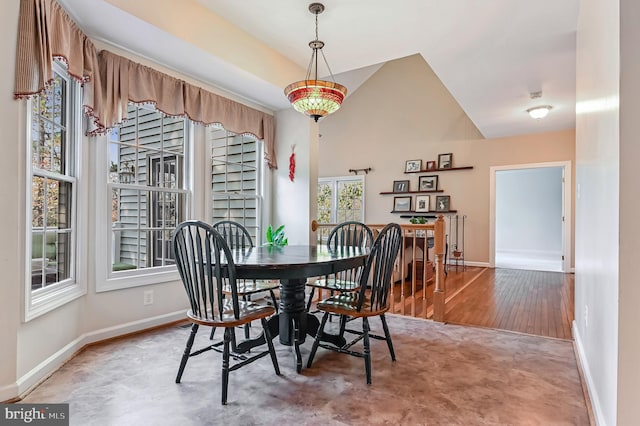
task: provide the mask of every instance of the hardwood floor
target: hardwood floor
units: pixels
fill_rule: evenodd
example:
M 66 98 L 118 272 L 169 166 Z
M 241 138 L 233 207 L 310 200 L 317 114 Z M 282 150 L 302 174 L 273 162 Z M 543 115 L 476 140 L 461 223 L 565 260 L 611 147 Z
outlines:
M 446 279 L 446 321 L 455 324 L 479 326 L 563 339 L 571 339 L 571 323 L 574 317 L 574 274 L 509 269 L 468 267 L 464 269 L 452 267 Z M 427 283 L 426 293 L 419 282 L 414 288 L 409 280 L 402 285 L 394 284 L 391 311 L 394 313 L 425 318 L 430 318 L 432 311 L 433 281 Z

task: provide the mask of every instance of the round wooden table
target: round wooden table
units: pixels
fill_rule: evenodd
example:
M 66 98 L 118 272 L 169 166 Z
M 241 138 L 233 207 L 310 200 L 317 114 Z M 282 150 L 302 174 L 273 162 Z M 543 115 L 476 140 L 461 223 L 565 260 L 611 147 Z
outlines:
M 319 326 L 319 319 L 305 311 L 305 287 L 308 278 L 326 275 L 363 266 L 370 250 L 351 247 L 341 247 L 334 251 L 322 245 L 301 246 L 292 245 L 283 247 L 265 246 L 232 250 L 238 279 L 278 279 L 280 283 L 280 312 L 268 319 L 269 331 L 273 337 L 279 336 L 280 343 L 295 347 L 296 368 L 299 373 L 302 368 L 302 362 L 299 345 L 304 343 L 306 335 L 315 336 Z M 261 334 L 258 338 L 244 341 L 237 345 L 237 352 L 242 353 L 266 342 Z M 322 339 L 330 341 L 339 337 L 327 335 Z M 298 338 L 294 335 L 297 328 Z

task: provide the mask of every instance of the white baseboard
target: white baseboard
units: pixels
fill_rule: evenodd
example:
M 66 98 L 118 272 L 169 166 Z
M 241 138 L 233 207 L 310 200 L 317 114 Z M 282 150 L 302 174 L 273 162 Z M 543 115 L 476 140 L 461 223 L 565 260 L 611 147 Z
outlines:
M 465 261 L 464 264 L 465 266 L 484 267 L 488 267 L 491 265 L 487 262 L 483 262 Z M 451 259 L 450 258 L 448 264 L 449 268 L 457 266 L 455 262 L 452 263 Z M 462 262 L 460 262 L 458 266 L 462 266 Z
M 19 397 L 51 375 L 81 349 L 89 344 L 165 324 L 186 318 L 184 309 L 179 311 L 174 312 L 106 328 L 83 334 L 53 354 L 34 368 L 18 379 L 15 384 L 0 389 L 0 401 L 6 400 Z
M 16 383 L 14 383 L 7 386 L 1 387 L 0 390 L 0 401 L 5 401 L 10 400 L 14 398 L 18 395 L 18 387 Z
M 580 363 L 589 394 L 590 400 L 593 410 L 597 426 L 606 426 L 606 422 L 603 415 L 597 391 L 595 387 L 588 362 L 586 356 L 579 331 L 575 321 L 572 322 L 572 331 L 578 354 L 578 362 Z

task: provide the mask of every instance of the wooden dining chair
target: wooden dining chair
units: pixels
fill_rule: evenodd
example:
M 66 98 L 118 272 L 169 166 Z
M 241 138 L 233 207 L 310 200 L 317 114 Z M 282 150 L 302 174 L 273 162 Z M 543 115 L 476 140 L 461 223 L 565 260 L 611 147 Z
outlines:
M 227 243 L 228 247 L 232 250 L 241 249 L 248 249 L 254 247 L 254 243 L 252 238 L 247 229 L 241 224 L 237 222 L 229 220 L 225 220 L 213 223 L 213 228 L 220 233 Z M 238 295 L 244 300 L 251 300 L 252 295 L 263 292 L 269 292 L 276 314 L 279 310 L 278 303 L 274 290 L 279 289 L 279 284 L 277 281 L 259 280 L 237 280 L 237 287 Z M 245 338 L 249 338 L 250 332 L 249 328 L 250 324 L 245 324 L 244 328 L 245 332 Z M 223 288 L 224 294 L 230 294 L 230 288 Z M 212 329 L 211 337 L 212 339 L 216 329 Z
M 385 316 L 390 304 L 388 298 L 391 285 L 394 263 L 399 254 L 402 241 L 402 231 L 398 224 L 392 223 L 385 226 L 377 237 L 372 248 L 360 277 L 359 290 L 353 293 L 346 293 L 338 294 L 318 303 L 317 308 L 324 313 L 306 365 L 310 369 L 318 347 L 364 358 L 367 384 L 371 384 L 370 337 L 386 341 L 389 349 L 392 361 L 396 360 L 391 338 Z M 362 331 L 346 329 L 341 326 L 338 339 L 327 339 L 341 344 L 336 344 L 323 341 L 325 327 L 330 314 L 340 315 L 342 324 L 348 319 L 362 319 Z M 380 316 L 385 336 L 370 334 L 369 317 Z M 364 349 L 361 353 L 350 348 L 362 339 L 364 345 Z M 347 343 L 344 337 L 344 332 L 357 334 L 355 338 Z
M 276 374 L 281 375 L 266 318 L 276 313 L 274 307 L 240 299 L 237 288 L 235 264 L 230 250 L 224 238 L 211 226 L 201 221 L 186 221 L 177 226 L 173 237 L 172 246 L 177 267 L 190 303 L 190 308 L 187 312 L 187 318 L 192 324 L 191 329 L 181 361 L 175 383 L 180 383 L 188 358 L 212 350 L 222 353 L 222 404 L 226 406 L 229 377 L 229 373 L 262 357 L 270 355 Z M 230 356 L 230 345 L 235 327 L 243 325 L 255 320 L 261 321 L 268 350 L 250 355 Z M 201 349 L 191 351 L 200 325 L 225 329 L 223 341 L 211 344 Z M 230 366 L 231 357 L 235 362 Z
M 371 247 L 373 240 L 373 235 L 371 229 L 361 222 L 353 221 L 348 221 L 339 224 L 331 230 L 326 244 L 328 248 L 335 250 L 342 246 L 365 248 Z M 359 289 L 360 272 L 363 268 L 359 267 L 323 277 L 315 281 L 305 284 L 311 288 L 307 303 L 306 310 L 310 311 L 312 302 L 316 289 L 328 290 L 331 295 L 338 293 L 353 292 Z

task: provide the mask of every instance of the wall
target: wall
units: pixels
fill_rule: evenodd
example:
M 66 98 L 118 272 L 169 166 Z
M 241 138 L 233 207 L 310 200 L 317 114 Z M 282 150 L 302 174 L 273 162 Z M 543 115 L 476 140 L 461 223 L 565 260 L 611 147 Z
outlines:
M 306 116 L 290 108 L 286 110 L 279 111 L 276 116 L 276 132 L 278 169 L 272 172 L 272 210 L 273 226 L 285 225 L 285 233 L 291 245 L 298 244 L 307 244 L 312 240 L 310 226 L 311 220 L 316 217 L 317 203 L 318 151 L 318 124 Z M 292 152 L 294 146 L 296 169 L 293 183 L 289 178 L 289 159 Z
M 409 179 L 411 188 L 417 188 L 419 174 L 404 174 L 405 160 L 437 160 L 439 153 L 453 153 L 453 166 L 474 166 L 472 170 L 439 172 L 439 188 L 445 191 L 440 195 L 451 195 L 451 208 L 468 216 L 465 232 L 466 261 L 487 264 L 489 260 L 489 171 L 492 166 L 574 160 L 574 130 L 496 139 L 482 139 L 478 131 L 420 56 L 411 56 L 387 63 L 346 100 L 338 112 L 322 120 L 319 156 L 319 177 L 346 176 L 349 169 L 372 167 L 373 171 L 365 176 L 365 221 L 369 223 L 384 223 L 392 221 L 408 224 L 408 219 L 400 219 L 399 215 L 390 213 L 393 205 L 393 195 L 379 195 L 384 191 L 391 191 L 394 180 Z
M 582 0 L 580 9 L 577 40 L 576 169 L 575 260 L 575 310 L 574 335 L 585 373 L 595 413 L 600 425 L 617 425 L 617 396 L 618 359 L 619 235 L 623 234 L 619 219 L 621 213 L 619 196 L 620 182 L 619 108 L 618 103 L 620 91 L 620 21 L 619 0 Z
M 19 103 L 13 100 L 14 76 L 14 64 L 19 4 L 19 0 L 3 1 L 0 25 L 6 35 L 0 39 L 0 57 L 6 58 L 0 68 L 0 122 L 4 141 L 0 158 L 0 177 L 6 184 L 0 186 L 0 199 L 4 200 L 3 207 L 0 211 L 0 222 L 5 224 L 3 232 L 3 242 L 0 246 L 0 268 L 2 272 L 0 306 L 0 391 L 0 401 L 15 396 L 15 388 L 17 356 L 17 331 L 20 326 L 21 306 L 24 273 L 23 268 L 15 267 L 22 264 L 24 247 L 21 228 L 24 199 L 24 168 L 18 141 L 24 136 L 24 131 L 16 126 L 23 112 Z
M 511 254 L 527 257 L 528 255 L 559 259 L 562 253 L 562 167 L 550 167 L 548 168 L 538 168 L 496 171 L 496 251 L 507 251 Z
M 640 323 L 640 290 L 637 264 L 640 257 L 640 227 L 637 222 L 640 215 L 640 198 L 638 194 L 640 147 L 638 143 L 640 104 L 640 84 L 637 79 L 640 74 L 640 53 L 637 48 L 640 38 L 640 3 L 636 0 L 621 0 L 620 5 L 621 58 L 620 93 L 620 226 L 619 276 L 618 383 L 617 419 L 619 425 L 630 425 L 637 424 L 640 414 L 640 368 L 638 367 L 640 358 L 640 335 L 637 328 Z

